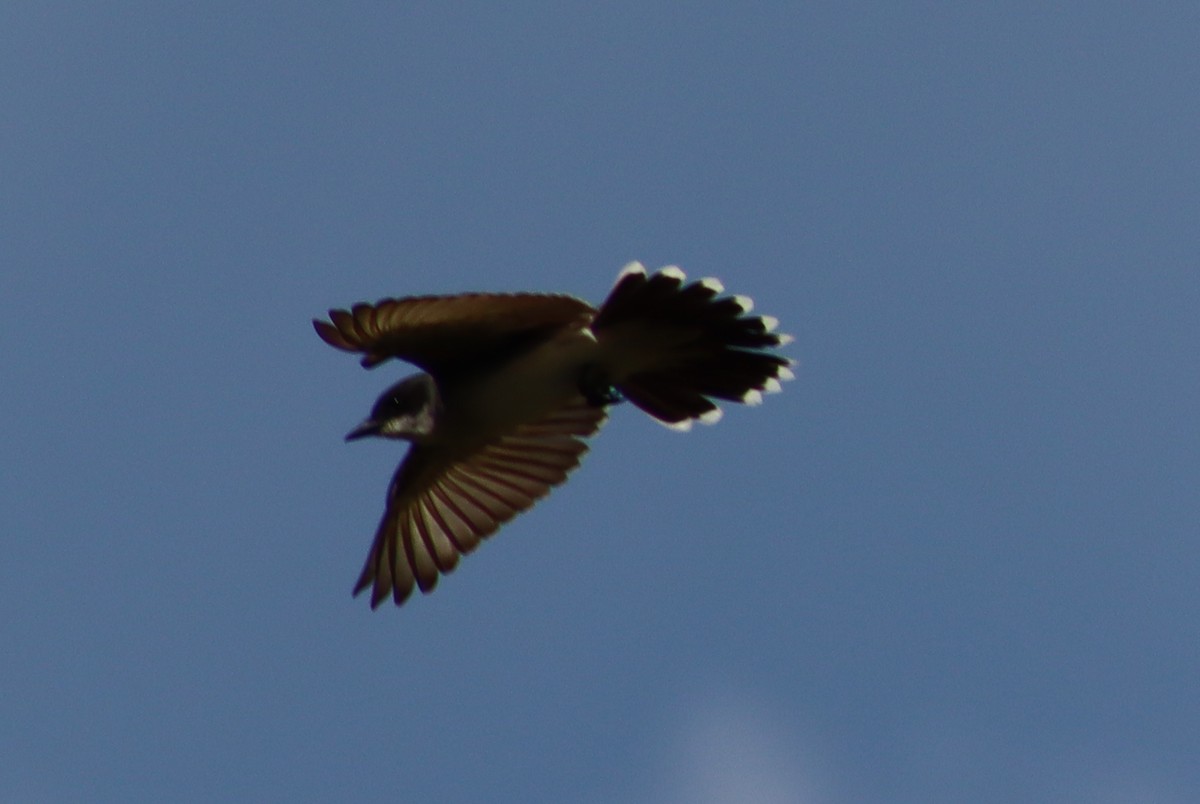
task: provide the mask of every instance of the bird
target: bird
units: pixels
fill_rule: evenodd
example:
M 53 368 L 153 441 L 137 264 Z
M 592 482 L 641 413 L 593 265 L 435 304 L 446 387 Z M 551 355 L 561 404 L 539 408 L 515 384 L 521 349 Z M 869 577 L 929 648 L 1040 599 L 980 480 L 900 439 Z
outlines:
M 724 294 L 724 286 L 713 277 L 690 282 L 676 265 L 648 273 L 640 262 L 623 267 L 612 290 L 598 309 L 570 295 L 533 293 L 470 293 L 389 298 L 328 311 L 328 319 L 313 319 L 316 334 L 333 348 L 361 355 L 362 367 L 372 368 L 394 358 L 422 369 L 387 388 L 376 400 L 368 417 L 345 436 L 347 442 L 374 436 L 410 442 L 388 488 L 384 511 L 353 595 L 369 591 L 372 610 L 391 598 L 398 607 L 417 589 L 426 594 L 485 538 L 561 484 L 578 464 L 612 406 L 625 400 L 669 428 L 685 432 L 695 422 L 714 424 L 723 414 L 714 399 L 754 405 L 792 378 L 794 361 L 770 350 L 792 342 L 791 336 L 776 332 L 777 318 L 753 314 L 749 297 Z

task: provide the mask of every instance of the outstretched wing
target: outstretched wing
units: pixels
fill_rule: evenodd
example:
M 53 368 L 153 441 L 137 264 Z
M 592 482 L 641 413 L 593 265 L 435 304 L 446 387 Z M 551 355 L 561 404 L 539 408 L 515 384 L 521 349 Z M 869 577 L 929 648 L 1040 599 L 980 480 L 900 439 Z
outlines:
M 440 575 L 453 571 L 461 555 L 469 553 L 504 523 L 529 507 L 568 477 L 588 448 L 582 439 L 595 433 L 606 418 L 605 409 L 589 405 L 579 396 L 572 403 L 537 422 L 523 425 L 464 459 L 443 463 L 435 448 L 414 444 L 396 473 L 389 488 L 387 506 L 354 594 L 371 589 L 371 606 L 376 609 L 390 594 L 397 606 L 403 603 L 417 586 L 425 594 L 434 588 Z
M 313 323 L 317 333 L 324 341 L 338 349 L 363 354 L 362 365 L 369 369 L 393 357 L 410 362 L 435 375 L 448 370 L 490 360 L 518 351 L 555 330 L 576 322 L 586 325 L 595 311 L 589 304 L 570 296 L 539 294 L 462 294 L 450 296 L 428 296 L 381 300 L 375 304 L 359 303 L 349 309 L 330 309 L 328 321 L 315 319 Z

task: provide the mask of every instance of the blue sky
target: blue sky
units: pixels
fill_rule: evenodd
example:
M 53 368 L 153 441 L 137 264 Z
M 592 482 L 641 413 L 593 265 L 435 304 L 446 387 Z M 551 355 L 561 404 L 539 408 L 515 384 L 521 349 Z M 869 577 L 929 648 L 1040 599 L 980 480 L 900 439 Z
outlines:
M 8 3 L 0 14 L 0 294 L 1 448 L 0 801 L 355 800 L 722 802 L 1194 801 L 1200 794 L 1200 502 L 1200 326 L 1200 110 L 1196 4 L 1040 3 L 459 4 L 43 3 Z M 365 371 L 315 338 L 308 320 L 330 307 L 387 296 L 470 290 L 559 290 L 597 302 L 629 259 L 719 277 L 796 335 L 797 379 L 759 408 L 731 410 L 717 427 L 673 434 L 627 406 L 617 409 L 574 479 L 467 559 L 430 597 L 374 612 L 350 596 L 402 447 L 340 440 L 404 366 Z

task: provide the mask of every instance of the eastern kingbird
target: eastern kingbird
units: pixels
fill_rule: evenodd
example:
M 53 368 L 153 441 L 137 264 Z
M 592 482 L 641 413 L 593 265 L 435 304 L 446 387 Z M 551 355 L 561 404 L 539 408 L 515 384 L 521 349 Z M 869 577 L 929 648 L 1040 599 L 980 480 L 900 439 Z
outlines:
M 354 594 L 370 589 L 372 609 L 390 595 L 398 606 L 418 587 L 425 594 L 482 540 L 566 479 L 587 449 L 585 442 L 605 421 L 608 405 L 625 399 L 671 429 L 688 430 L 693 422 L 715 423 L 722 414 L 712 398 L 754 405 L 792 376 L 790 359 L 764 351 L 791 342 L 790 336 L 774 333 L 776 318 L 750 315 L 752 300 L 742 296 L 721 296 L 723 285 L 711 278 L 688 283 L 679 268 L 669 266 L 651 275 L 637 262 L 626 266 L 599 310 L 571 296 L 539 294 L 468 294 L 387 299 L 329 311 L 329 320 L 313 320 L 317 334 L 334 348 L 362 354 L 362 365 L 368 369 L 395 357 L 425 370 L 393 385 L 378 398 L 368 418 L 346 436 L 347 441 L 373 435 L 412 442 L 389 486 L 386 507 Z

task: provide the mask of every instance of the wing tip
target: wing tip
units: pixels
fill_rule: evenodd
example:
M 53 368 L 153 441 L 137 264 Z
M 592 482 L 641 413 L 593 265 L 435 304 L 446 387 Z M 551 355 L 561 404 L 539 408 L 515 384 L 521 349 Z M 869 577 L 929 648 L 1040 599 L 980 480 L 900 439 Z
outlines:
M 347 344 L 337 327 L 329 321 L 323 319 L 315 318 L 311 322 L 317 335 L 325 342 L 331 346 L 341 349 L 345 349 Z

